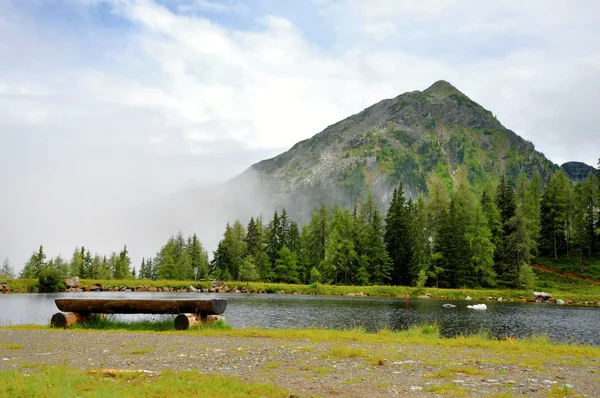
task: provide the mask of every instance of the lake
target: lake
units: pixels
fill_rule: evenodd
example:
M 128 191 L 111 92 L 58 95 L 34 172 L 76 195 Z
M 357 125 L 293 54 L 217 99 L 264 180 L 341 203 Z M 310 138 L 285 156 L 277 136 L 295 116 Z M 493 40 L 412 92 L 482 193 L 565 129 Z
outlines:
M 539 303 L 519 303 L 513 302 L 419 299 L 359 297 L 263 294 L 166 293 L 141 293 L 99 292 L 94 293 L 16 294 L 0 295 L 0 325 L 37 324 L 48 324 L 52 315 L 58 311 L 53 300 L 57 298 L 151 298 L 156 299 L 179 298 L 227 298 L 229 302 L 225 313 L 226 321 L 235 328 L 250 328 L 273 329 L 319 327 L 340 329 L 361 326 L 372 332 L 386 327 L 393 330 L 403 329 L 416 324 L 437 322 L 444 337 L 486 331 L 493 337 L 515 337 L 520 338 L 537 334 L 546 334 L 555 342 L 586 344 L 600 346 L 600 307 L 550 305 Z M 467 305 L 485 303 L 489 309 L 483 311 L 467 309 Z M 152 315 L 118 315 L 120 319 L 152 318 Z M 442 308 L 443 303 L 455 304 L 456 308 Z

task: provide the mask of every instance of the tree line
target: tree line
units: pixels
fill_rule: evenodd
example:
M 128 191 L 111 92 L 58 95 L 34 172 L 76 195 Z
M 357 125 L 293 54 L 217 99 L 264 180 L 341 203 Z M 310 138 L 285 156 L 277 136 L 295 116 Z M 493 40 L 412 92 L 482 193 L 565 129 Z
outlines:
M 291 219 L 284 208 L 275 212 L 267 222 L 260 216 L 251 218 L 246 226 L 238 220 L 228 224 L 211 260 L 195 234 L 186 238 L 180 233 L 170 238 L 155 256 L 143 259 L 137 270 L 132 264 L 126 247 L 108 256 L 93 255 L 84 247 L 76 248 L 69 262 L 58 256 L 47 260 L 42 246 L 32 254 L 19 277 L 35 278 L 48 269 L 62 276 L 76 276 L 93 279 L 167 279 L 190 280 L 196 276 L 201 279 L 212 278 L 224 280 L 280 282 L 306 284 L 315 282 L 354 285 L 381 284 L 446 287 L 490 287 L 498 285 L 520 287 L 530 286 L 535 282 L 530 263 L 537 256 L 576 259 L 583 275 L 589 262 L 600 250 L 600 174 L 590 174 L 585 181 L 573 185 L 561 170 L 544 181 L 538 174 L 529 179 L 522 176 L 515 183 L 502 175 L 498 184 L 487 184 L 478 196 L 470 186 L 467 168 L 461 167 L 454 176 L 454 185 L 451 191 L 433 174 L 427 181 L 428 195 L 406 200 L 401 184 L 393 193 L 386 214 L 381 213 L 371 194 L 351 209 L 322 206 L 314 211 L 309 222 L 301 226 Z M 8 278 L 14 273 L 6 259 L 0 273 Z

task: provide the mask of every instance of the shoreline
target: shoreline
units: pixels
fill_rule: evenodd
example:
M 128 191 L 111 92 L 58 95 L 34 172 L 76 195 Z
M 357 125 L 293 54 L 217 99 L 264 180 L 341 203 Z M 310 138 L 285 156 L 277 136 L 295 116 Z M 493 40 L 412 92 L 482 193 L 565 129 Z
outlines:
M 151 280 L 80 280 L 76 278 L 65 279 L 67 287 L 61 292 L 164 292 L 187 293 L 218 293 L 237 294 L 241 293 L 264 294 L 282 294 L 369 297 L 421 299 L 492 301 L 525 302 L 544 302 L 549 304 L 566 305 L 600 306 L 600 285 L 592 285 L 594 293 L 579 293 L 549 289 L 547 294 L 544 290 L 542 299 L 535 290 L 499 289 L 465 289 L 421 288 L 401 286 L 350 286 L 317 284 L 307 285 L 255 282 L 191 281 Z M 0 292 L 12 294 L 37 293 L 38 285 L 35 279 L 14 279 L 0 282 Z

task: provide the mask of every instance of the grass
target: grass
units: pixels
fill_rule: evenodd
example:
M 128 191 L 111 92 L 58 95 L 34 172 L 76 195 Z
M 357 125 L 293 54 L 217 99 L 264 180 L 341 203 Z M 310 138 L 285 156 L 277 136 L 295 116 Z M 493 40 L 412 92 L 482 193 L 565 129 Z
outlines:
M 22 348 L 23 347 L 19 344 L 9 343 L 2 343 L 2 347 L 9 350 L 17 350 Z
M 156 321 L 149 320 L 133 321 L 117 321 L 113 315 L 101 316 L 92 315 L 83 322 L 74 325 L 69 328 L 71 330 L 79 330 L 83 329 L 94 330 L 108 330 L 131 331 L 152 331 L 156 332 L 165 331 L 175 331 L 173 320 L 167 318 Z M 218 330 L 227 330 L 233 328 L 221 320 L 211 324 L 200 324 L 196 327 L 188 329 L 188 331 L 211 329 Z
M 458 374 L 473 376 L 482 376 L 487 377 L 487 373 L 481 370 L 471 367 L 467 367 L 463 366 L 461 367 L 445 367 L 436 373 L 428 376 L 430 378 L 448 378 L 456 376 Z
M 468 296 L 476 300 L 485 300 L 489 297 L 496 298 L 500 297 L 510 300 L 533 299 L 533 291 L 543 290 L 565 300 L 572 300 L 578 302 L 593 301 L 600 302 L 600 285 L 585 281 L 542 272 L 536 270 L 537 284 L 530 290 L 504 288 L 500 289 L 457 289 L 425 288 L 421 289 L 404 286 L 354 286 L 326 285 L 318 283 L 307 285 L 269 283 L 257 282 L 225 282 L 228 287 L 246 288 L 250 291 L 262 291 L 273 294 L 282 291 L 286 294 L 342 295 L 355 294 L 361 292 L 368 296 L 375 297 L 398 297 L 415 298 L 421 295 L 428 294 L 433 298 L 444 299 L 463 299 Z M 195 281 L 151 280 L 81 280 L 82 286 L 89 286 L 99 283 L 106 287 L 126 287 L 135 288 L 141 286 L 170 288 L 176 290 L 193 286 L 197 288 L 211 288 L 211 281 Z M 21 292 L 31 291 L 38 284 L 37 280 L 29 279 L 14 279 L 6 281 L 14 291 Z M 588 267 L 593 270 L 600 267 L 594 264 Z M 560 268 L 553 264 L 553 268 Z
M 186 331 L 165 330 L 142 321 L 137 325 L 133 322 L 114 322 L 103 320 L 99 329 L 83 324 L 72 331 L 84 333 L 95 330 L 112 331 L 124 331 L 171 334 L 187 333 L 208 336 L 252 337 L 294 340 L 301 340 L 326 343 L 334 343 L 328 355 L 341 358 L 351 358 L 355 357 L 370 358 L 369 353 L 348 344 L 350 342 L 393 345 L 395 347 L 408 344 L 419 344 L 433 346 L 463 348 L 469 347 L 486 349 L 503 353 L 517 361 L 527 362 L 528 358 L 522 354 L 544 354 L 540 357 L 549 359 L 553 358 L 563 360 L 565 356 L 572 360 L 580 358 L 585 360 L 591 358 L 600 359 L 600 347 L 569 344 L 555 344 L 545 335 L 536 336 L 520 339 L 512 338 L 494 339 L 483 333 L 446 338 L 440 335 L 439 327 L 435 324 L 416 325 L 404 330 L 396 331 L 384 329 L 374 333 L 367 332 L 362 328 L 340 330 L 332 329 L 232 329 L 230 325 L 218 322 L 213 325 L 190 329 Z M 50 330 L 60 334 L 64 329 L 53 329 L 48 326 L 32 325 L 3 326 L 0 329 L 13 330 Z
M 157 375 L 148 375 L 142 372 L 112 372 L 108 373 L 96 372 L 84 372 L 69 367 L 45 366 L 38 369 L 30 369 L 25 373 L 22 369 L 0 371 L 0 396 L 38 397 L 91 396 L 96 397 L 127 396 L 131 395 L 142 396 L 195 396 L 200 392 L 206 396 L 249 397 L 257 396 L 270 397 L 290 397 L 290 392 L 268 383 L 247 383 L 233 377 L 213 376 L 207 376 L 195 371 L 184 371 L 176 372 L 167 370 Z

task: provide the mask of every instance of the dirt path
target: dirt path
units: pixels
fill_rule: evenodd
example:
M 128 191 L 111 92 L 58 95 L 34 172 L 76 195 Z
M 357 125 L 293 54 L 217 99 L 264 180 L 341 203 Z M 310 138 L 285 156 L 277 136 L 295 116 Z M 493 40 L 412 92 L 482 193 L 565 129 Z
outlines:
M 550 273 L 570 278 L 589 281 L 598 284 L 600 284 L 600 280 L 587 277 L 584 277 L 573 273 L 567 272 L 562 272 L 562 273 L 558 271 L 543 265 L 537 264 L 531 264 L 532 267 L 541 271 Z
M 543 397 L 556 393 L 561 396 L 568 394 L 593 397 L 600 395 L 600 357 L 586 358 L 567 355 L 559 359 L 550 359 L 542 353 L 498 352 L 484 348 L 465 348 L 412 344 L 374 344 L 350 342 L 315 343 L 307 340 L 289 340 L 249 337 L 210 337 L 190 334 L 172 335 L 144 333 L 78 332 L 43 330 L 31 331 L 0 330 L 0 370 L 17 368 L 25 372 L 34 372 L 36 363 L 71 366 L 81 369 L 132 369 L 153 371 L 195 369 L 203 373 L 236 376 L 247 381 L 267 381 L 287 389 L 296 396 L 344 396 L 348 397 L 461 395 L 484 396 L 505 393 L 515 396 Z

